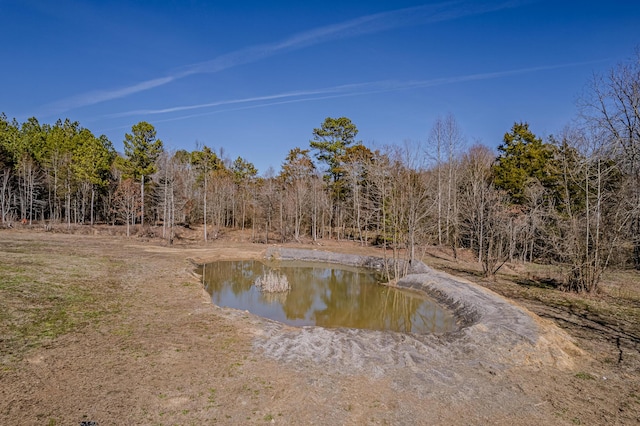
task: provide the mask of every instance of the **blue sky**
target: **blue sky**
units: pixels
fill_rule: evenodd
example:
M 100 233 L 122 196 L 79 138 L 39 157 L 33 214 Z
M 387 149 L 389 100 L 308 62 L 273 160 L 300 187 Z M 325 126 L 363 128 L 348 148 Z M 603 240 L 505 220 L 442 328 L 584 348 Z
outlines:
M 288 151 L 296 146 L 307 148 L 313 132 L 327 117 L 347 116 L 359 127 L 358 139 L 370 147 L 425 141 L 437 117 L 454 114 L 469 144 L 480 142 L 495 149 L 515 121 L 527 121 L 538 136 L 559 133 L 577 114 L 576 102 L 594 73 L 603 73 L 632 56 L 640 41 L 640 2 L 634 1 L 390 1 L 206 1 L 202 0 L 142 1 L 0 0 L 0 55 L 0 112 L 22 121 L 33 115 L 45 124 L 68 117 L 97 134 L 106 134 L 118 150 L 132 125 L 143 120 L 152 123 L 168 149 L 195 149 L 198 143 L 221 149 L 232 159 L 241 156 L 254 163 L 262 173 L 271 165 L 277 172 Z

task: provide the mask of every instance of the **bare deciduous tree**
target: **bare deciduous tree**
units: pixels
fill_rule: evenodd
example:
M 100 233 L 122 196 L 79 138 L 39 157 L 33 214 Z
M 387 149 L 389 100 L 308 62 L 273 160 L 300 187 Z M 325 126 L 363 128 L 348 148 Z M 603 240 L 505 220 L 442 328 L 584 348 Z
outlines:
M 595 75 L 592 81 L 587 96 L 582 99 L 582 113 L 591 127 L 604 130 L 604 137 L 612 150 L 616 150 L 612 156 L 618 164 L 621 171 L 630 182 L 625 187 L 627 191 L 626 196 L 629 202 L 627 206 L 630 219 L 627 235 L 634 247 L 634 264 L 636 269 L 640 269 L 640 46 L 630 61 L 620 64 L 604 75 Z
M 437 178 L 436 204 L 437 208 L 437 236 L 439 245 L 446 244 L 451 246 L 455 256 L 459 237 L 458 208 L 458 174 L 459 164 L 458 157 L 464 138 L 455 118 L 451 113 L 447 117 L 436 119 L 429 136 L 429 142 L 432 151 L 435 151 L 435 171 Z
M 559 199 L 559 206 L 550 214 L 551 218 L 547 222 L 552 229 L 549 234 L 556 250 L 556 256 L 569 266 L 564 285 L 567 290 L 592 292 L 597 290 L 599 282 L 623 236 L 623 232 L 631 217 L 630 212 L 625 205 L 624 182 L 620 178 L 620 172 L 616 163 L 609 156 L 607 140 L 602 133 L 590 133 L 584 130 L 568 130 L 563 137 L 563 145 L 559 151 L 562 168 L 562 179 L 561 188 L 563 196 Z
M 514 218 L 512 212 L 509 212 L 505 194 L 495 188 L 491 181 L 491 165 L 495 156 L 487 147 L 480 145 L 474 145 L 462 159 L 460 190 L 461 233 L 463 240 L 467 241 L 467 246 L 473 249 L 477 255 L 478 261 L 482 266 L 484 274 L 493 277 L 509 258 L 511 238 Z
M 126 235 L 130 237 L 130 226 L 135 224 L 136 214 L 140 208 L 139 187 L 133 180 L 131 177 L 120 182 L 114 195 L 114 201 L 113 203 L 116 215 L 126 224 Z

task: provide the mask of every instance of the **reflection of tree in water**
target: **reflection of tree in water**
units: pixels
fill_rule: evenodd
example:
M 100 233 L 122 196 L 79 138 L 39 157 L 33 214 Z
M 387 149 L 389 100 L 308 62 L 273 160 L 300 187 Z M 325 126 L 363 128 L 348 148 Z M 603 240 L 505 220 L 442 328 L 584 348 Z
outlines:
M 414 318 L 418 317 L 417 312 L 422 301 L 408 295 L 399 291 L 390 290 L 385 292 L 385 297 L 381 308 L 383 309 L 381 317 L 386 319 L 387 324 L 383 324 L 392 330 L 405 331 L 412 330 L 412 326 L 414 322 Z M 423 321 L 421 325 L 427 325 Z
M 328 291 L 321 296 L 326 308 L 322 310 L 315 310 L 314 315 L 317 325 L 329 327 L 338 326 L 352 328 L 366 328 L 404 332 L 418 331 L 423 332 L 435 332 L 443 328 L 452 329 L 455 323 L 453 316 L 443 311 L 436 303 L 412 293 L 405 292 L 392 288 L 380 289 L 374 277 L 364 274 L 337 270 L 332 272 L 328 284 Z
M 422 299 L 417 295 L 411 292 L 394 289 L 390 289 L 386 294 L 384 309 L 386 310 L 383 316 L 389 322 L 383 325 L 388 329 L 402 331 L 420 330 L 423 332 L 436 332 L 443 329 L 452 330 L 455 326 L 455 317 L 440 309 L 439 310 L 436 302 L 428 299 Z
M 248 260 L 250 261 L 222 261 L 210 263 L 203 266 L 203 278 L 206 290 L 212 295 L 214 303 L 219 303 L 219 296 L 224 290 L 229 289 L 234 295 L 238 296 L 244 292 L 249 291 L 254 282 L 256 263 L 260 266 L 263 266 L 259 262 Z
M 309 319 L 308 314 L 316 299 L 321 288 L 318 284 L 319 280 L 317 278 L 319 268 L 284 267 L 280 270 L 286 274 L 291 286 L 290 295 L 282 307 L 287 319 L 294 320 Z
M 381 287 L 377 282 L 374 274 L 355 270 L 335 269 L 330 265 L 303 266 L 284 262 L 272 266 L 275 270 L 286 275 L 292 289 L 286 293 L 265 293 L 257 291 L 250 293 L 256 278 L 271 268 L 258 261 L 238 261 L 236 262 L 218 262 L 206 265 L 203 269 L 203 276 L 214 301 L 218 305 L 222 294 L 232 292 L 238 299 L 242 298 L 266 306 L 280 306 L 287 320 L 314 324 L 326 327 L 339 327 L 421 332 L 451 330 L 456 326 L 454 317 L 437 304 L 416 294 L 387 287 Z
M 277 303 L 283 306 L 286 306 L 289 292 L 261 292 L 259 297 L 263 302 L 272 304 Z
M 377 307 L 379 298 L 375 294 L 379 289 L 372 275 L 343 270 L 332 269 L 327 285 L 327 289 L 321 296 L 326 308 L 322 310 L 316 310 L 313 315 L 317 325 L 331 327 L 337 324 L 344 327 L 355 328 L 371 328 L 372 320 L 374 324 L 378 316 Z

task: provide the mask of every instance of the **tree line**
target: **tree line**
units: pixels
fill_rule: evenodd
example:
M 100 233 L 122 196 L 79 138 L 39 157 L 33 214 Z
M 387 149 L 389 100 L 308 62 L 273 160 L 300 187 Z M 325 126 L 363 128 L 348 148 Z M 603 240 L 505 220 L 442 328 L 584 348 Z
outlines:
M 202 225 L 204 241 L 214 238 L 226 228 L 250 230 L 253 241 L 264 243 L 324 239 L 347 239 L 380 246 L 396 261 L 389 275 L 402 275 L 401 265 L 409 265 L 426 245 L 448 246 L 455 257 L 461 248 L 473 250 L 486 276 L 494 275 L 507 262 L 547 262 L 565 265 L 564 288 L 577 291 L 595 291 L 603 273 L 611 264 L 640 267 L 640 57 L 593 79 L 587 96 L 582 99 L 579 119 L 560 134 L 543 139 L 535 135 L 526 122 L 517 122 L 505 134 L 497 153 L 479 143 L 469 147 L 453 114 L 436 119 L 426 141 L 372 149 L 357 140 L 358 127 L 347 117 L 328 117 L 313 131 L 307 146 L 291 148 L 278 171 L 270 170 L 261 176 L 251 162 L 240 157 L 232 161 L 206 144 L 193 151 L 167 151 L 151 123 L 139 122 L 124 137 L 124 154 L 116 153 L 110 141 L 67 119 L 48 126 L 33 118 L 21 123 L 0 114 L 0 220 L 5 227 L 18 221 L 75 224 L 125 224 L 128 236 L 132 227 L 161 226 L 163 237 L 172 242 L 176 226 Z

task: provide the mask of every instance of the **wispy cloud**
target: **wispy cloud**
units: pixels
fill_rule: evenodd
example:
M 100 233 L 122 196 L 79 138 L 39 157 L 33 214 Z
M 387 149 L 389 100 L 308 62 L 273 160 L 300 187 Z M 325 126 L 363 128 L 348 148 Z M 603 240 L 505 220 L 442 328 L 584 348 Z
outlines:
M 62 112 L 82 106 L 90 105 L 105 101 L 121 98 L 136 93 L 147 90 L 167 84 L 176 79 L 175 75 L 167 77 L 152 79 L 134 85 L 112 90 L 101 90 L 89 92 L 62 100 L 50 105 L 52 112 Z
M 360 87 L 369 85 L 369 83 L 357 84 L 336 86 L 328 88 L 294 91 L 277 94 L 238 99 L 217 101 L 200 104 L 176 106 L 157 109 L 141 109 L 112 114 L 108 115 L 107 118 L 112 118 L 132 116 L 161 114 L 199 109 L 217 107 L 226 105 L 247 103 L 269 101 L 286 98 L 291 98 L 307 96 L 324 95 L 330 93 L 334 93 L 357 90 Z
M 114 114 L 107 117 L 111 118 L 144 115 L 154 115 L 214 108 L 216 110 L 167 118 L 162 120 L 154 120 L 154 122 L 161 122 L 174 121 L 238 110 L 259 108 L 292 103 L 309 102 L 344 97 L 349 97 L 396 91 L 425 88 L 466 82 L 487 80 L 558 69 L 594 64 L 602 61 L 588 61 L 522 68 L 518 69 L 438 78 L 425 80 L 402 81 L 388 80 L 349 84 L 317 89 L 293 91 L 270 95 L 218 101 L 200 104 L 170 107 L 158 109 L 135 110 Z M 216 108 L 216 107 L 237 105 L 230 108 Z
M 55 102 L 44 107 L 50 115 L 81 107 L 121 98 L 158 87 L 192 75 L 217 72 L 244 64 L 255 62 L 274 55 L 340 39 L 375 33 L 400 27 L 425 24 L 456 19 L 472 15 L 476 15 L 519 6 L 530 1 L 525 0 L 496 2 L 489 4 L 482 4 L 469 0 L 453 1 L 407 8 L 364 16 L 340 23 L 321 27 L 294 35 L 278 42 L 252 46 L 219 56 L 211 60 L 185 66 L 177 69 L 165 76 L 114 89 L 92 91 Z

